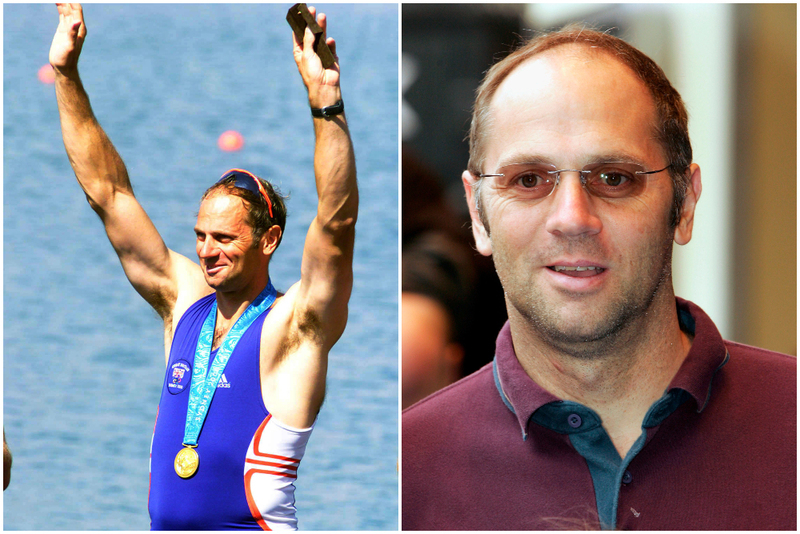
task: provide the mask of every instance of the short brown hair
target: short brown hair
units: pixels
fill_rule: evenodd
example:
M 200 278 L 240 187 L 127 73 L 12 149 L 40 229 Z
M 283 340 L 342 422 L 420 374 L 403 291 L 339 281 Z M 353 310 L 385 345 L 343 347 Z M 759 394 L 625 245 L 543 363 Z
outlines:
M 237 196 L 244 200 L 247 213 L 246 223 L 251 226 L 253 239 L 256 244 L 270 227 L 277 225 L 281 228 L 281 233 L 276 246 L 280 244 L 283 236 L 286 220 L 287 212 L 285 204 L 286 197 L 280 194 L 268 181 L 261 178 L 257 178 L 262 185 L 272 204 L 272 216 L 270 216 L 269 209 L 263 197 L 243 188 L 235 186 L 236 177 L 232 176 L 227 179 L 216 183 L 206 190 L 201 198 L 201 202 L 217 191 L 223 191 L 227 194 Z
M 670 167 L 670 172 L 673 182 L 673 203 L 671 223 L 674 228 L 680 220 L 681 209 L 688 185 L 689 176 L 687 170 L 692 161 L 692 151 L 688 130 L 688 114 L 679 93 L 673 88 L 663 71 L 651 58 L 624 41 L 607 33 L 588 29 L 584 25 L 570 24 L 560 30 L 534 37 L 492 67 L 487 73 L 477 91 L 469 136 L 470 154 L 468 169 L 475 176 L 481 174 L 485 158 L 485 131 L 488 127 L 490 105 L 497 88 L 514 69 L 533 56 L 560 46 L 570 44 L 580 44 L 592 49 L 610 54 L 632 70 L 642 81 L 651 93 L 656 107 L 655 139 L 661 144 Z M 479 193 L 479 187 L 475 187 L 476 198 Z

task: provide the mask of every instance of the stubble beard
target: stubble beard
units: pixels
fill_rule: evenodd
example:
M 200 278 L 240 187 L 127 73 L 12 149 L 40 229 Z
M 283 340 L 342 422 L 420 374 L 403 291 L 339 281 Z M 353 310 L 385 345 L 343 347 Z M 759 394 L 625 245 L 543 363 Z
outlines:
M 204 272 L 206 284 L 217 292 L 225 293 L 238 291 L 242 283 L 240 279 L 240 273 L 236 273 L 232 272 L 233 266 L 227 266 L 227 271 L 224 277 L 219 277 L 219 273 L 214 277 L 210 277 L 208 273 Z
M 503 263 L 495 258 L 497 271 L 504 289 L 509 313 L 515 312 L 524 320 L 530 333 L 554 350 L 582 360 L 593 360 L 603 358 L 619 352 L 620 347 L 633 343 L 637 337 L 644 334 L 642 327 L 657 297 L 667 290 L 671 296 L 671 273 L 672 239 L 671 234 L 661 242 L 653 245 L 647 255 L 639 264 L 640 272 L 646 275 L 632 280 L 627 280 L 579 317 L 566 316 L 558 304 L 539 287 L 525 279 L 505 276 Z M 597 246 L 594 242 L 586 240 L 573 240 L 563 244 L 562 252 L 578 251 L 591 253 Z M 559 254 L 548 253 L 548 257 L 555 257 Z M 572 299 L 574 295 L 565 294 L 566 298 Z

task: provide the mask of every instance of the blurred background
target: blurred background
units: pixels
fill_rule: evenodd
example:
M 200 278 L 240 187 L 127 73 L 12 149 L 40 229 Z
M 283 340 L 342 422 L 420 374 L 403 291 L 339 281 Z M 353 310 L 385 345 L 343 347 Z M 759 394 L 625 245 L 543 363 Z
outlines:
M 163 324 L 127 281 L 99 221 L 74 178 L 62 142 L 54 90 L 43 70 L 59 17 L 53 4 L 10 4 L 4 6 L 4 196 L 4 305 L 3 410 L 5 433 L 14 458 L 10 487 L 4 492 L 3 527 L 7 530 L 148 530 L 148 454 L 164 373 Z M 88 32 L 79 67 L 95 113 L 125 161 L 136 193 L 169 247 L 196 261 L 194 227 L 201 194 L 229 168 L 241 166 L 269 180 L 289 196 L 286 234 L 269 268 L 275 287 L 284 291 L 299 279 L 302 244 L 317 206 L 313 170 L 313 128 L 305 89 L 292 57 L 291 30 L 285 19 L 290 4 L 89 4 L 84 6 Z M 398 526 L 398 131 L 398 5 L 394 4 L 318 5 L 329 18 L 329 36 L 335 37 L 342 68 L 342 91 L 356 154 L 361 200 L 354 261 L 355 280 L 347 329 L 329 357 L 327 396 L 299 471 L 296 495 L 300 528 L 311 530 L 396 530 Z M 237 143 L 218 147 L 219 137 L 227 130 L 237 130 L 245 143 L 236 151 Z
M 549 3 L 533 4 L 404 5 L 402 10 L 403 272 L 403 405 L 419 398 L 419 390 L 434 387 L 422 377 L 439 376 L 444 383 L 454 364 L 460 375 L 470 373 L 493 358 L 495 337 L 506 317 L 503 296 L 491 263 L 474 252 L 461 176 L 468 163 L 467 136 L 476 89 L 489 67 L 535 33 L 559 28 L 571 22 L 582 22 L 625 39 L 658 62 L 683 98 L 690 115 L 689 126 L 695 161 L 702 168 L 703 192 L 697 209 L 692 242 L 674 250 L 675 293 L 698 304 L 712 317 L 724 338 L 796 355 L 796 4 L 591 4 Z M 409 316 L 433 316 L 435 308 L 440 321 L 426 320 L 428 335 L 436 340 L 422 349 L 405 341 L 421 335 L 405 326 L 416 324 Z M 443 277 L 473 299 L 455 303 L 435 277 Z M 434 267 L 420 270 L 407 264 L 407 252 L 426 255 Z M 448 242 L 433 248 L 432 239 Z M 446 347 L 454 342 L 463 352 Z M 407 297 L 415 307 L 406 308 Z

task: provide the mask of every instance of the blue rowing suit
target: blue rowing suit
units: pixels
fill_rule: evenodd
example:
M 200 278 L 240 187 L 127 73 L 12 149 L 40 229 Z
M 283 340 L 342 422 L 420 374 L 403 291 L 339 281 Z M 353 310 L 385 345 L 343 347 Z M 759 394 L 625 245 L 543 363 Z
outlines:
M 244 529 L 265 530 L 296 529 L 294 489 L 298 466 L 312 429 L 293 429 L 273 419 L 263 403 L 260 382 L 260 345 L 262 326 L 269 309 L 256 318 L 238 342 L 221 376 L 198 440 L 199 467 L 196 473 L 188 479 L 179 478 L 174 467 L 175 456 L 182 449 L 188 400 L 196 347 L 201 327 L 215 300 L 214 293 L 195 302 L 181 317 L 174 334 L 151 445 L 149 507 L 152 530 L 211 530 Z M 217 354 L 215 349 L 211 354 L 211 362 Z

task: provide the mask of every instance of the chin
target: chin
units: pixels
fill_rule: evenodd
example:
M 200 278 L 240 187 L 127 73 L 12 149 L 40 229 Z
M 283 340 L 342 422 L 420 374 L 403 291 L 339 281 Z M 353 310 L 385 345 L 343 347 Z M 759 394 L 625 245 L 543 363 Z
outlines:
M 212 280 L 206 279 L 206 282 L 208 286 L 215 290 L 217 290 L 220 288 L 220 284 Z
M 223 278 L 213 277 L 215 276 L 210 276 L 205 272 L 205 280 L 208 286 L 216 290 L 224 289 L 224 287 L 226 284 L 227 280 Z
M 547 329 L 548 333 L 552 339 L 567 344 L 577 344 L 597 342 L 610 339 L 621 331 L 625 325 L 622 321 L 617 323 L 605 323 L 589 325 L 585 323 L 578 324 L 570 323 L 571 324 L 553 325 Z
M 242 283 L 241 278 L 232 277 L 227 277 L 223 278 L 206 278 L 207 285 L 216 291 L 223 293 L 240 291 L 245 287 Z
M 539 336 L 553 346 L 576 357 L 584 359 L 595 358 L 612 352 L 621 343 L 627 343 L 642 333 L 640 320 L 647 315 L 652 303 L 652 297 L 639 299 L 623 298 L 602 302 L 595 302 L 590 306 L 550 305 L 548 301 L 537 300 L 529 303 L 520 314 L 537 331 Z

